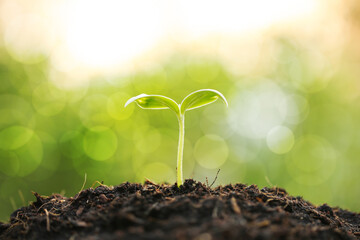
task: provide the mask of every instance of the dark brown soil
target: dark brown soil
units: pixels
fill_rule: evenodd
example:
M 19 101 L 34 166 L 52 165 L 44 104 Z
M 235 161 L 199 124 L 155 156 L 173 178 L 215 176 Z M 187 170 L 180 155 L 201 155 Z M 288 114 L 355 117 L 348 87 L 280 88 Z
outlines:
M 35 193 L 36 201 L 29 206 L 19 209 L 12 214 L 8 224 L 0 223 L 0 239 L 102 239 L 197 239 L 201 240 L 222 239 L 336 239 L 360 239 L 360 214 L 351 212 L 337 208 L 332 208 L 325 204 L 317 207 L 299 197 L 289 196 L 283 188 L 264 188 L 260 190 L 254 185 L 248 186 L 241 184 L 222 186 L 212 189 L 201 183 L 190 180 L 186 180 L 185 184 L 180 189 L 173 185 L 157 185 L 148 181 L 144 185 L 129 183 L 124 183 L 115 187 L 101 186 L 84 190 L 74 197 L 68 198 L 55 194 L 48 197 L 43 197 Z

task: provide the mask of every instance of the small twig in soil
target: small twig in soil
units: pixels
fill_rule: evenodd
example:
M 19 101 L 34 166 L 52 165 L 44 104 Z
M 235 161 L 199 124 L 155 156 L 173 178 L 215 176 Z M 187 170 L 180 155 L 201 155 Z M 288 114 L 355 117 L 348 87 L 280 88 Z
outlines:
M 237 203 L 235 198 L 233 197 L 231 197 L 230 200 L 231 207 L 236 214 L 241 214 L 241 210 Z
M 101 181 L 96 181 L 92 184 L 91 188 L 94 188 L 95 185 L 98 184 L 101 186 L 105 185 L 103 183 L 103 181 L 99 182 Z
M 79 192 L 74 200 L 74 201 L 72 201 L 63 208 L 65 208 L 71 205 L 73 202 L 77 200 L 80 195 L 80 194 L 84 188 L 87 180 L 87 174 L 85 173 L 84 177 L 84 181 L 82 186 Z M 96 182 L 93 184 L 94 185 Z
M 11 231 L 9 230 L 17 226 L 18 225 L 22 225 L 24 230 L 25 230 L 26 233 L 29 229 L 29 228 L 26 222 L 25 222 L 18 217 L 18 212 L 17 215 L 14 219 L 15 220 L 15 224 L 12 224 L 7 230 L 7 231 Z
M 53 203 L 49 201 L 43 204 L 38 208 L 37 212 L 39 212 L 41 209 L 42 208 L 46 205 Z
M 85 173 L 84 177 L 84 181 L 82 186 L 79 192 L 80 192 L 84 189 L 87 179 L 87 174 Z M 78 196 L 79 196 L 79 195 L 78 194 Z
M 216 181 L 218 177 L 218 175 L 220 171 L 220 169 L 218 169 L 216 176 L 212 183 L 211 182 L 210 189 Z
M 265 177 L 266 182 L 271 186 L 269 187 L 273 187 L 274 186 L 271 182 L 267 175 Z
M 46 228 L 49 233 L 50 231 L 50 224 L 49 211 L 48 213 L 47 209 L 44 209 L 46 216 Z
M 155 182 L 147 178 L 145 178 L 145 184 L 157 185 Z

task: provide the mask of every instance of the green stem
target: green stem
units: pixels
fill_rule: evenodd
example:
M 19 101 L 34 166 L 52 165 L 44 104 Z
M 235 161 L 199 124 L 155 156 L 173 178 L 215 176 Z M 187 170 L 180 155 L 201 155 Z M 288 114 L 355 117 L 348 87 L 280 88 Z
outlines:
M 177 186 L 180 187 L 183 183 L 183 173 L 182 168 L 184 143 L 185 128 L 184 121 L 184 115 L 180 114 L 179 118 L 178 116 L 179 124 L 179 138 L 178 147 L 177 166 Z

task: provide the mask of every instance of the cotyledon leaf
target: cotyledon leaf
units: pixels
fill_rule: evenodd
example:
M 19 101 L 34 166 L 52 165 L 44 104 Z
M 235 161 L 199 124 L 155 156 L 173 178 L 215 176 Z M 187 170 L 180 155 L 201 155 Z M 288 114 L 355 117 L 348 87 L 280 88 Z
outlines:
M 141 94 L 139 95 L 131 98 L 125 103 L 125 107 L 131 103 L 136 102 L 138 106 L 144 109 L 165 109 L 169 108 L 174 111 L 178 116 L 179 114 L 179 105 L 173 100 L 167 97 L 159 95 L 153 95 Z
M 219 98 L 228 106 L 227 100 L 226 99 L 219 91 L 211 89 L 203 89 L 194 92 L 185 97 L 181 104 L 181 114 L 184 114 L 185 112 L 186 111 L 201 107 L 209 104 L 216 101 Z

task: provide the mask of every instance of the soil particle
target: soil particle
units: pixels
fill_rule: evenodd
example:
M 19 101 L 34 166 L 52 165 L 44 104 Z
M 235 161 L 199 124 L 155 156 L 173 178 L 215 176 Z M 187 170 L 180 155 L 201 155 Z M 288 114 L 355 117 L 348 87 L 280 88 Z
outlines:
M 115 187 L 109 187 L 102 185 L 94 189 L 90 188 L 82 191 L 73 197 L 69 198 L 56 194 L 47 197 L 34 193 L 36 200 L 29 206 L 18 209 L 10 217 L 10 223 L 0 223 L 0 239 L 69 239 L 73 240 L 82 239 L 104 240 L 111 239 L 194 239 L 199 240 L 232 239 L 320 239 L 328 240 L 335 239 L 360 239 L 360 214 L 340 209 L 331 207 L 326 204 L 315 206 L 299 197 L 290 196 L 283 188 L 264 188 L 260 190 L 254 185 L 237 184 L 210 188 L 203 184 L 192 180 L 186 180 L 183 186 L 179 188 L 175 185 L 160 185 L 147 181 L 144 185 L 127 182 Z

